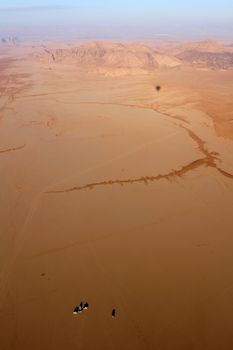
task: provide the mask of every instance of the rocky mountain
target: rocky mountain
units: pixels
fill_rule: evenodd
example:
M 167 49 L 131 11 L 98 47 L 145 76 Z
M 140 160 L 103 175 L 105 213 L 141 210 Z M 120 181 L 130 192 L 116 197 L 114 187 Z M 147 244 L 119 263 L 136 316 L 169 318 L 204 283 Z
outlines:
M 36 56 L 40 59 L 45 62 L 63 63 L 68 64 L 74 64 L 80 67 L 89 68 L 128 70 L 135 70 L 150 71 L 158 68 L 161 66 L 168 66 L 172 67 L 177 66 L 181 63 L 178 58 L 173 58 L 167 55 L 163 55 L 157 52 L 152 48 L 143 45 L 114 43 L 104 42 L 93 42 L 91 43 L 87 43 L 74 48 L 58 49 L 52 49 L 44 48 L 43 52 Z
M 180 53 L 187 51 L 209 52 L 215 53 L 232 52 L 233 52 L 232 48 L 224 43 L 213 40 L 204 40 L 206 41 L 201 41 L 187 42 L 179 45 L 173 48 L 172 53 L 173 55 L 177 55 Z
M 95 71 L 110 75 L 130 73 L 147 73 L 163 67 L 170 68 L 177 67 L 183 65 L 188 65 L 213 69 L 228 69 L 233 68 L 233 48 L 218 42 L 209 40 L 200 42 L 183 43 L 178 46 L 171 45 L 170 52 L 168 43 L 164 47 L 162 51 L 152 45 L 115 43 L 109 42 L 92 42 L 86 43 L 73 47 L 52 48 L 47 46 L 43 46 L 40 52 L 35 53 L 34 57 L 45 63 L 49 63 L 73 65 L 81 69 L 86 69 L 89 71 Z
M 3 37 L 0 39 L 3 44 L 15 44 L 19 42 L 19 41 L 18 37 Z
M 233 53 L 231 52 L 205 52 L 193 50 L 189 50 L 181 53 L 177 56 L 180 60 L 184 61 L 193 65 L 210 68 L 213 69 L 229 69 L 233 68 Z

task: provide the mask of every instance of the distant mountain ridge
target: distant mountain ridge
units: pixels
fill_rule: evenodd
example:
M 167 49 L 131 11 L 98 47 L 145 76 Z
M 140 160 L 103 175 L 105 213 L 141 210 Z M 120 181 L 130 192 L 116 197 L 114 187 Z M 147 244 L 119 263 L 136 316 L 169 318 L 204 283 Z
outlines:
M 186 43 L 180 46 L 179 50 L 183 51 L 190 50 L 195 50 L 205 52 L 225 52 L 226 50 L 226 45 L 223 44 L 223 43 L 213 40 L 203 40 L 205 41 L 201 41 Z
M 178 58 L 182 60 L 190 63 L 194 65 L 202 66 L 206 66 L 213 69 L 229 69 L 233 68 L 233 53 L 229 52 L 218 53 L 208 52 L 204 52 L 192 50 L 188 51 L 185 51 L 177 56 Z
M 205 40 L 205 41 L 185 43 L 177 47 L 173 51 L 173 55 L 179 59 L 184 63 L 190 64 L 199 67 L 203 67 L 211 69 L 233 69 L 233 50 L 231 46 L 222 43 L 217 41 L 211 40 Z
M 175 66 L 180 64 L 179 59 L 170 57 L 166 55 L 162 55 L 151 48 L 144 45 L 130 44 L 132 45 L 127 44 L 102 42 L 93 42 L 84 44 L 77 47 L 65 49 L 58 49 L 50 50 L 46 48 L 43 52 L 36 56 L 43 61 L 59 63 L 75 64 L 75 65 L 86 68 L 102 68 L 132 70 L 139 70 L 150 71 L 158 68 L 161 66 Z
M 3 37 L 0 39 L 2 43 L 7 44 L 15 44 L 19 42 L 19 41 L 18 37 Z
M 88 42 L 76 47 L 69 47 L 54 49 L 47 47 L 43 47 L 43 51 L 35 54 L 34 57 L 45 63 L 50 63 L 74 65 L 83 69 L 93 70 L 109 74 L 120 72 L 126 73 L 131 72 L 150 72 L 162 67 L 171 68 L 183 65 L 190 65 L 199 67 L 203 67 L 211 69 L 229 69 L 233 68 L 233 47 L 211 40 L 207 40 L 200 42 L 195 42 L 180 44 L 175 46 L 171 44 L 171 49 L 166 48 L 166 52 L 155 47 L 141 44 L 129 44 L 106 42 Z

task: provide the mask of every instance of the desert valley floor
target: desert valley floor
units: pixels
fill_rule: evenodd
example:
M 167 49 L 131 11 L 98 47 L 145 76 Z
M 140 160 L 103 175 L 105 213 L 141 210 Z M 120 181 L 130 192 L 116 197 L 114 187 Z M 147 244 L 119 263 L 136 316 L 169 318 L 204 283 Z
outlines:
M 72 65 L 37 60 L 21 48 L 9 48 L 3 54 L 0 64 L 0 177 L 1 181 L 0 216 L 0 348 L 19 350 L 75 349 L 86 350 L 132 349 L 175 350 L 216 350 L 233 348 L 233 103 L 233 71 L 202 69 L 185 66 L 177 68 L 161 68 L 147 74 L 100 74 L 77 69 Z M 88 301 L 90 308 L 81 314 L 73 315 L 73 309 L 81 301 Z M 111 311 L 114 307 L 117 317 L 112 320 Z M 155 85 L 161 86 L 161 90 L 156 92 Z

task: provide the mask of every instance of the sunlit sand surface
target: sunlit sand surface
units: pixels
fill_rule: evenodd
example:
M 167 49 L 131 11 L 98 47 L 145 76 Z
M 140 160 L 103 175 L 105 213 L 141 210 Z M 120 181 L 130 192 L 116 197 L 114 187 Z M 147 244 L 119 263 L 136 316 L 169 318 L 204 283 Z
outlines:
M 0 342 L 2 350 L 81 349 L 106 349 L 216 350 L 233 348 L 232 326 L 233 322 L 233 199 L 233 125 L 230 121 L 232 111 L 233 71 L 204 71 L 185 67 L 177 70 L 161 70 L 147 75 L 105 76 L 92 73 L 87 74 L 70 66 L 43 64 L 37 61 L 19 61 L 1 66 L 0 147 L 1 200 L 0 205 L 1 236 L 0 255 Z M 81 300 L 88 301 L 91 307 L 82 314 L 73 315 L 73 310 Z M 116 308 L 116 319 L 111 317 L 112 308 Z M 161 84 L 161 91 L 156 92 L 156 84 Z

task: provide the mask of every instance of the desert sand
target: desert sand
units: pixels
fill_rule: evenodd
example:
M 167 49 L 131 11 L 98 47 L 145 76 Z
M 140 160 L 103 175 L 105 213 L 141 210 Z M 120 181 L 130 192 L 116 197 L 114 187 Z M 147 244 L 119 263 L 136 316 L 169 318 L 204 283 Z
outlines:
M 131 46 L 126 49 L 108 45 L 95 68 L 93 56 L 100 54 L 95 43 L 81 49 L 81 67 L 75 64 L 75 49 L 69 61 L 69 50 L 65 47 L 65 60 L 47 59 L 51 52 L 63 58 L 64 52 L 32 45 L 1 46 L 0 73 L 0 177 L 1 181 L 0 214 L 0 342 L 2 350 L 78 349 L 83 350 L 105 349 L 216 350 L 233 348 L 233 254 L 233 69 L 215 69 L 184 62 L 166 52 L 151 53 L 151 48 Z M 73 310 L 81 301 L 90 303 L 85 313 L 74 315 Z M 112 319 L 111 310 L 116 308 L 116 318 Z M 156 92 L 155 85 L 161 86 L 161 90 Z

